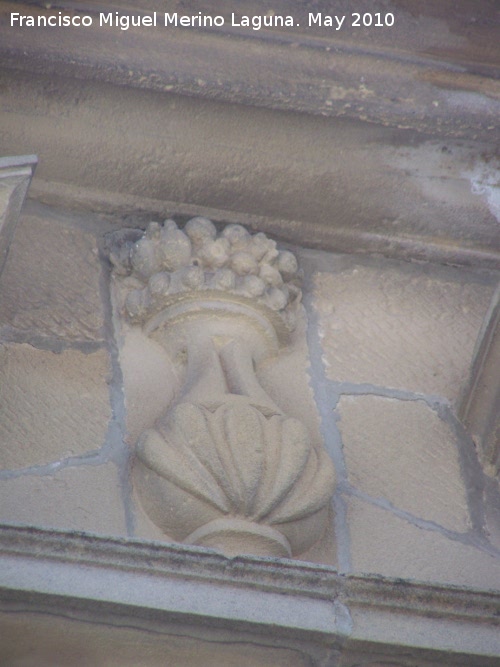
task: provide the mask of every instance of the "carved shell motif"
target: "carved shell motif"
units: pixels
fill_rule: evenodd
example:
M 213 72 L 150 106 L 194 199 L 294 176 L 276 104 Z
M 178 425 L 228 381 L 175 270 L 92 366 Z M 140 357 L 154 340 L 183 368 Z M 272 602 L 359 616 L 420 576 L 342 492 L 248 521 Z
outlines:
M 240 395 L 234 402 L 227 402 L 212 410 L 189 403 L 181 403 L 171 410 L 158 428 L 145 431 L 137 446 L 137 455 L 142 464 L 168 482 L 169 494 L 176 494 L 176 487 L 209 508 L 210 519 L 227 516 L 243 518 L 249 521 L 275 527 L 309 517 L 327 506 L 332 495 L 335 479 L 333 466 L 328 454 L 312 446 L 305 427 L 296 419 L 277 414 L 267 417 Z M 194 527 L 190 525 L 173 527 L 178 539 L 184 539 Z M 200 514 L 199 526 L 207 520 L 206 512 L 204 518 Z

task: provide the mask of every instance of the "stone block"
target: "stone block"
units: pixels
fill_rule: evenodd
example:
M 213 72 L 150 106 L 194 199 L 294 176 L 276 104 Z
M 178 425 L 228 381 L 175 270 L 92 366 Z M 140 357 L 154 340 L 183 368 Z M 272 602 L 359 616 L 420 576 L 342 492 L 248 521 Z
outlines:
M 123 325 L 119 336 L 122 343 L 120 350 L 120 363 L 123 375 L 125 393 L 127 440 L 131 446 L 135 446 L 141 433 L 147 428 L 151 428 L 172 401 L 179 383 L 175 367 L 159 344 L 147 337 L 141 330 Z
M 0 158 L 0 275 L 3 268 L 18 219 L 37 161 L 36 155 L 29 156 L 19 156 Z
M 318 411 L 314 398 L 314 394 L 311 385 L 309 352 L 306 340 L 306 329 L 307 325 L 305 313 L 301 311 L 289 345 L 280 351 L 278 355 L 263 361 L 257 366 L 256 371 L 259 381 L 264 389 L 285 412 L 298 418 L 306 425 L 309 433 L 315 443 L 319 446 L 323 446 Z
M 473 280 L 467 282 L 463 272 L 441 267 L 416 267 L 409 265 L 387 263 L 384 267 L 354 265 L 342 266 L 336 274 L 318 273 L 315 279 L 316 286 L 315 305 L 320 317 L 320 333 L 328 377 L 336 381 L 370 384 L 444 396 L 452 400 L 456 400 L 469 372 L 475 343 L 492 294 L 492 287 Z
M 486 479 L 485 500 L 485 531 L 488 539 L 493 546 L 500 551 L 500 488 L 499 481 L 496 480 Z
M 348 518 L 351 542 L 352 565 L 354 572 L 376 574 L 391 577 L 463 586 L 487 590 L 500 590 L 500 556 L 496 557 L 474 547 L 448 538 L 443 533 L 422 529 L 398 517 L 392 513 L 351 497 L 348 501 Z
M 301 313 L 290 345 L 281 351 L 279 355 L 261 363 L 256 370 L 261 385 L 282 409 L 301 420 L 307 427 L 309 434 L 318 447 L 323 447 L 323 441 L 320 430 L 320 422 L 312 388 L 310 382 L 310 366 L 309 353 L 306 341 L 306 324 L 305 313 Z M 302 560 L 327 564 L 336 566 L 336 549 L 331 522 L 321 540 L 307 552 L 301 555 Z M 290 383 L 290 377 L 295 380 Z
M 134 627 L 127 627 L 122 623 L 87 621 L 76 618 L 65 618 L 63 611 L 59 616 L 52 613 L 23 612 L 9 613 L 2 610 L 0 614 L 0 630 L 2 637 L 0 644 L 0 664 L 11 667 L 87 667 L 101 665 L 108 667 L 159 667 L 184 665 L 188 667 L 261 667 L 266 664 L 275 667 L 309 667 L 313 659 L 300 649 L 273 645 L 273 639 L 251 640 L 242 635 L 219 629 L 213 635 L 188 625 L 180 626 L 173 623 L 159 629 L 150 625 L 155 622 L 137 620 Z
M 70 340 L 93 341 L 102 340 L 103 310 L 100 295 L 99 281 L 100 267 L 94 236 L 64 222 L 59 217 L 40 214 L 24 214 L 20 220 L 0 282 L 0 324 L 9 326 L 25 335 L 36 336 L 55 336 Z
M 0 454 L 0 468 L 13 469 L 41 465 L 101 448 L 104 444 L 111 414 L 107 381 L 110 373 L 108 355 L 104 350 L 89 354 L 74 350 L 67 350 L 59 354 L 44 350 L 38 350 L 27 344 L 7 344 L 0 347 Z
M 53 528 L 68 529 L 113 535 L 126 535 L 125 518 L 117 469 L 111 462 L 104 465 L 68 467 L 50 475 L 27 475 L 2 481 L 0 485 L 0 521 L 4 523 L 22 524 Z
M 168 543 L 175 543 L 174 538 L 161 531 L 151 520 L 143 509 L 139 499 L 136 493 L 133 493 L 132 498 L 134 518 L 134 537 L 145 539 L 149 541 L 151 540 Z
M 340 419 L 339 424 L 349 480 L 353 486 L 375 498 L 385 498 L 394 506 L 425 520 L 432 521 L 454 531 L 463 532 L 470 528 L 466 493 L 461 474 L 457 446 L 451 427 L 442 420 L 423 401 L 405 401 L 374 396 L 342 396 L 338 408 Z

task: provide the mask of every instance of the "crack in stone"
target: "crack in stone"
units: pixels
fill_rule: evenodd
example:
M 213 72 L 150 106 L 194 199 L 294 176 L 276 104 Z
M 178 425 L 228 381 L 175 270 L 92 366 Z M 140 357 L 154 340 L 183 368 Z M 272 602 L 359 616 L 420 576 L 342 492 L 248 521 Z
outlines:
M 96 620 L 87 617 L 81 618 L 71 614 L 46 610 L 37 610 L 30 607 L 13 609 L 1 605 L 0 613 L 9 614 L 23 614 L 37 616 L 46 616 L 57 619 L 63 619 L 73 623 L 94 625 L 99 627 L 119 630 L 130 630 L 160 637 L 184 639 L 192 639 L 201 643 L 225 646 L 249 646 L 277 651 L 286 651 L 295 653 L 302 659 L 307 659 L 307 663 L 310 667 L 314 667 L 315 662 L 312 656 L 299 649 L 288 646 L 281 646 L 274 643 L 267 643 L 251 639 L 229 640 L 201 636 L 188 632 L 173 632 L 154 629 L 146 625 L 147 619 L 144 624 L 113 623 L 102 619 Z
M 111 380 L 109 384 L 109 397 L 112 414 L 109 424 L 103 451 L 108 458 L 114 462 L 117 467 L 122 501 L 124 510 L 127 534 L 130 538 L 135 535 L 135 527 L 136 521 L 132 498 L 132 485 L 129 472 L 130 458 L 129 448 L 125 441 L 126 425 L 126 410 L 124 398 L 123 376 L 119 359 L 119 353 L 115 333 L 115 327 L 110 289 L 110 264 L 104 251 L 100 247 L 99 256 L 101 268 L 99 279 L 99 286 L 104 316 L 104 332 L 107 342 L 111 365 Z
M 102 450 L 94 450 L 78 456 L 74 456 L 40 465 L 32 466 L 24 468 L 4 470 L 0 470 L 0 480 L 5 480 L 14 479 L 25 476 L 50 476 L 59 471 L 68 468 L 83 466 L 96 466 L 108 463 L 110 459 L 104 458 Z
M 340 397 L 327 380 L 323 360 L 323 355 L 319 333 L 319 316 L 314 307 L 313 300 L 313 274 L 305 271 L 303 303 L 307 313 L 307 328 L 306 335 L 309 352 L 310 364 L 310 381 L 320 418 L 320 428 L 325 447 L 334 463 L 339 484 L 347 479 L 347 472 L 343 452 L 343 446 L 340 433 L 336 424 L 337 419 L 334 410 Z M 336 539 L 339 571 L 344 572 L 351 572 L 350 537 L 347 521 L 347 509 L 345 503 L 338 490 L 338 486 L 332 501 L 335 512 L 334 526 Z
M 433 410 L 437 411 L 443 407 L 450 407 L 449 400 L 441 396 L 433 394 L 427 394 L 394 388 L 364 383 L 337 382 L 332 380 L 326 379 L 326 383 L 331 387 L 332 391 L 335 396 L 376 396 L 404 401 L 422 401 Z
M 446 528 L 434 522 L 417 517 L 408 512 L 397 508 L 391 502 L 384 498 L 376 498 L 354 487 L 348 482 L 339 482 L 338 488 L 340 493 L 346 495 L 357 498 L 372 505 L 389 512 L 415 526 L 421 529 L 439 533 L 449 539 L 480 550 L 496 558 L 500 558 L 500 551 L 488 543 L 486 539 L 474 529 L 465 533 L 459 533 Z
M 440 406 L 437 412 L 439 417 L 449 425 L 456 438 L 461 473 L 464 480 L 472 527 L 486 539 L 485 525 L 486 525 L 484 502 L 485 486 L 485 474 L 480 464 L 473 441 L 463 425 L 451 409 L 447 406 Z
M 68 350 L 74 350 L 82 352 L 84 354 L 91 354 L 100 350 L 105 349 L 107 343 L 103 340 L 70 340 L 59 338 L 55 336 L 47 336 L 29 331 L 17 329 L 8 325 L 0 326 L 0 343 L 26 344 L 36 349 L 46 351 L 50 351 L 58 354 Z

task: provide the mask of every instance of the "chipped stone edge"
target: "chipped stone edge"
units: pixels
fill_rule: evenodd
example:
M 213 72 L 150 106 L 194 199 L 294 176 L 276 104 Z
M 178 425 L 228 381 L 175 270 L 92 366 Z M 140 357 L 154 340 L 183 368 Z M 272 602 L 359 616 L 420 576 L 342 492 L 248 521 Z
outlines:
M 500 284 L 493 295 L 489 310 L 484 320 L 483 327 L 478 337 L 469 379 L 462 396 L 462 400 L 459 409 L 459 417 L 463 422 L 480 448 L 480 456 L 484 464 L 486 472 L 493 476 L 500 473 L 500 384 L 498 380 L 500 376 Z
M 340 575 L 331 567 L 288 560 L 245 556 L 230 558 L 202 548 L 4 524 L 0 528 L 0 609 L 7 612 L 23 606 L 23 610 L 78 615 L 78 609 L 91 610 L 93 617 L 103 614 L 117 625 L 125 616 L 133 622 L 148 615 L 161 623 L 186 623 L 270 635 L 321 645 L 340 646 L 348 643 L 351 648 L 369 642 L 403 652 L 411 648 L 422 652 L 450 651 L 449 636 L 457 636 L 456 652 L 472 656 L 500 656 L 500 593 L 371 576 Z M 406 627 L 402 639 L 391 630 L 403 621 Z M 430 618 L 434 625 L 432 634 L 423 631 Z M 482 645 L 476 641 L 478 629 L 482 632 Z
M 38 160 L 37 156 L 33 155 L 24 155 L 20 156 L 4 157 L 0 158 L 0 181 L 6 179 L 19 177 L 21 181 L 14 185 L 10 193 L 7 205 L 4 212 L 0 211 L 0 275 L 4 266 L 17 222 L 35 170 Z

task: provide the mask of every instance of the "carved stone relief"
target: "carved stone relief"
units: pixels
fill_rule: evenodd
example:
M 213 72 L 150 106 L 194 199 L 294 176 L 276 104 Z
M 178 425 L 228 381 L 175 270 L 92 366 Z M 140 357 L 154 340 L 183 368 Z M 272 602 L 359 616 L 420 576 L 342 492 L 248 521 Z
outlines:
M 258 382 L 254 365 L 276 354 L 289 340 L 301 299 L 300 274 L 294 254 L 276 248 L 276 243 L 261 233 L 252 235 L 239 225 L 227 225 L 219 234 L 211 221 L 200 217 L 191 219 L 181 231 L 172 219 L 161 225 L 152 221 L 139 239 L 116 242 L 109 256 L 113 264 L 117 307 L 123 318 L 160 344 L 184 368 L 182 384 L 160 418 L 140 435 L 135 447 L 133 481 L 146 514 L 166 534 L 179 541 L 216 548 L 229 554 L 246 553 L 287 557 L 299 555 L 315 544 L 324 532 L 335 482 L 333 464 L 324 449 L 314 446 L 304 424 L 277 405 Z

